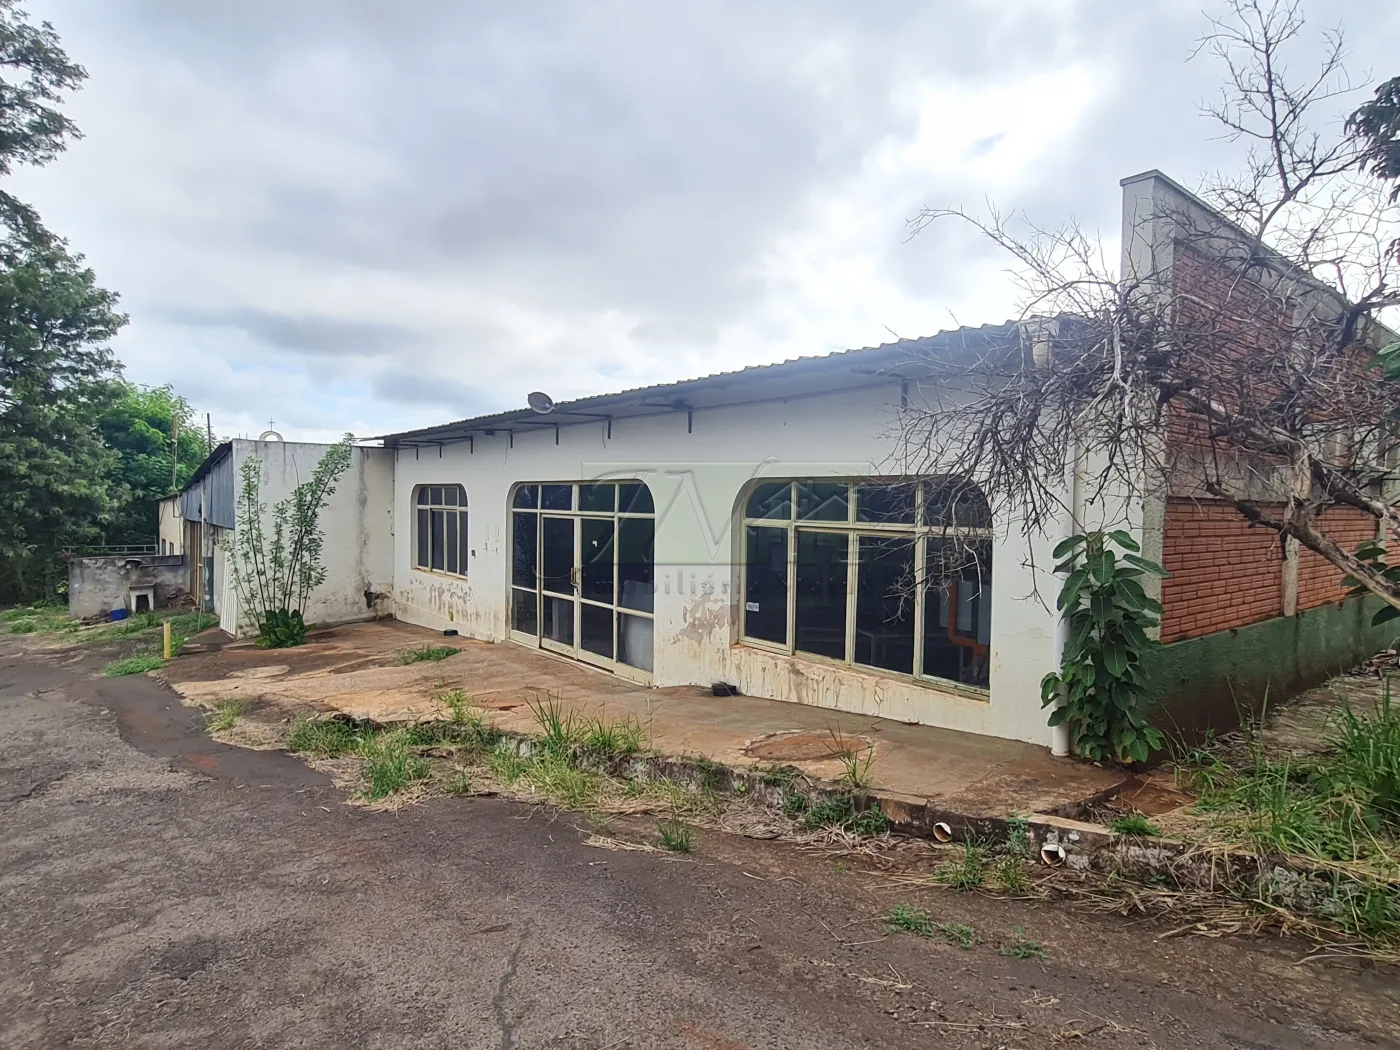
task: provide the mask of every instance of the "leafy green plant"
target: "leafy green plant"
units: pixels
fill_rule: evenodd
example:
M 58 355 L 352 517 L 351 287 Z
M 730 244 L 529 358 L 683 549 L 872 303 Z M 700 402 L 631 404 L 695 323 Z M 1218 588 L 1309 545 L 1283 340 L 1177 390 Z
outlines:
M 286 739 L 287 751 L 331 758 L 338 757 L 358 748 L 363 740 L 362 734 L 343 721 L 328 719 L 302 719 L 294 723 Z
M 1157 626 L 1162 606 L 1146 594 L 1139 579 L 1145 574 L 1166 576 L 1162 567 L 1138 554 L 1139 546 L 1127 532 L 1094 531 L 1068 538 L 1055 547 L 1056 572 L 1066 576 L 1056 605 L 1069 624 L 1060 670 L 1042 679 L 1042 705 L 1052 708 L 1049 725 L 1066 724 L 1076 753 L 1092 761 L 1144 762 L 1162 742 L 1161 732 L 1146 723 L 1146 684 L 1140 667 L 1144 655 L 1153 645 L 1146 632 Z M 1114 554 L 1114 546 L 1125 552 L 1121 560 Z
M 104 668 L 104 675 L 113 677 L 137 674 L 142 674 L 159 669 L 164 666 L 164 661 L 160 655 L 152 653 L 136 655 L 110 663 Z
M 406 648 L 398 651 L 397 660 L 400 665 L 408 665 L 420 662 L 438 662 L 457 654 L 461 650 L 448 646 L 433 646 L 426 645 L 415 648 Z
M 796 793 L 786 796 L 784 808 L 788 815 L 797 818 L 799 828 L 810 831 L 825 827 L 841 829 L 862 837 L 872 837 L 888 831 L 888 819 L 878 805 L 862 806 L 858 797 L 849 792 L 812 798 Z
M 324 454 L 308 480 L 296 486 L 288 497 L 273 505 L 270 530 L 263 525 L 267 507 L 261 497 L 262 463 L 256 456 L 247 456 L 239 467 L 241 482 L 236 502 L 237 533 L 231 551 L 232 578 L 242 607 L 254 617 L 258 630 L 258 644 L 270 649 L 304 644 L 307 627 L 303 614 L 312 591 L 326 581 L 327 571 L 323 563 L 324 535 L 319 519 L 351 461 L 353 436 L 348 433 Z
M 1025 936 L 1024 930 L 1020 927 L 1016 927 L 1013 931 L 1012 937 L 1003 943 L 998 954 L 1004 957 L 1024 959 L 1044 959 L 1046 954 L 1042 946 L 1036 941 Z
M 226 700 L 218 704 L 210 715 L 208 721 L 208 728 L 212 731 L 226 731 L 233 728 L 242 712 L 244 705 L 242 700 Z
M 902 903 L 892 906 L 886 918 L 887 929 L 891 931 L 901 931 L 929 937 L 934 931 L 934 923 L 930 912 L 925 909 Z
M 1133 811 L 1128 813 L 1115 816 L 1110 823 L 1110 829 L 1117 834 L 1144 837 L 1150 837 L 1159 835 L 1161 830 L 1140 812 Z
M 966 924 L 951 922 L 934 923 L 934 929 L 945 937 L 945 941 L 963 949 L 970 949 L 982 941 L 974 926 Z
M 692 852 L 694 845 L 694 832 L 692 827 L 676 817 L 658 822 L 658 829 L 662 848 L 670 852 L 687 853 Z

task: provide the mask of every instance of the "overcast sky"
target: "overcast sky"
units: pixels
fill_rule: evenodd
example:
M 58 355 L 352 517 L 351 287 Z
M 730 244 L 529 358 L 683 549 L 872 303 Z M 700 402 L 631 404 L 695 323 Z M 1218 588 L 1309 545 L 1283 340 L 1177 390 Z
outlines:
M 1155 167 L 1190 185 L 1239 156 L 1197 112 L 1220 72 L 1208 59 L 1186 60 L 1205 26 L 1201 0 L 652 1 L 558 0 L 27 0 L 92 77 L 68 107 L 87 136 L 50 167 L 15 178 L 16 187 L 121 296 L 132 323 L 115 344 L 132 380 L 174 384 L 223 435 L 258 433 L 271 421 L 288 438 L 370 435 L 520 406 L 532 388 L 563 398 L 608 391 L 1006 319 L 1016 305 L 996 253 L 950 225 L 907 239 L 905 221 L 923 205 L 1001 205 L 1051 225 L 1071 217 L 1115 237 L 1121 176 Z M 1345 25 L 1358 78 L 1399 74 L 1400 5 L 1393 0 L 1313 0 L 1313 29 Z

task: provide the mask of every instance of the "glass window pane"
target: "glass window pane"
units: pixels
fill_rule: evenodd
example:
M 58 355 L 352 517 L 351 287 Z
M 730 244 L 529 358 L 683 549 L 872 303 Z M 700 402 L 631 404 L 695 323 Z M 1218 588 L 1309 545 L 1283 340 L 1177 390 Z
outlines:
M 461 485 L 457 486 L 458 502 L 458 506 L 464 508 L 468 507 L 467 494 L 465 488 Z
M 925 615 L 923 674 L 986 688 L 989 678 L 990 600 L 991 565 L 990 550 L 984 545 L 968 545 L 949 540 L 929 538 L 926 556 Z
M 415 566 L 426 568 L 429 563 L 429 542 L 430 512 L 424 508 L 417 511 L 417 537 Z
M 944 478 L 925 481 L 925 524 L 934 527 L 990 528 L 991 524 L 991 512 L 985 497 L 976 486 L 961 478 Z
M 532 589 L 536 587 L 537 555 L 537 528 L 538 518 L 536 514 L 516 512 L 513 517 L 512 583 L 518 586 Z
M 512 629 L 538 638 L 538 622 L 537 593 L 532 590 L 512 589 Z
M 613 659 L 613 644 L 614 610 L 584 603 L 580 605 L 580 627 L 579 644 L 582 649 L 608 659 Z
M 464 576 L 469 575 L 469 568 L 470 548 L 468 540 L 468 515 L 466 511 L 462 511 L 459 515 L 459 573 Z
M 430 489 L 430 504 L 433 506 L 440 506 L 442 503 L 442 486 L 432 486 Z
M 864 484 L 856 486 L 856 521 L 863 522 L 914 524 L 917 486 L 911 483 L 905 484 Z
M 537 508 L 539 500 L 539 485 L 521 485 L 516 488 L 513 503 L 514 508 Z
M 541 584 L 544 590 L 565 594 L 574 594 L 574 519 L 545 517 L 542 522 Z
M 618 661 L 648 672 L 653 671 L 653 622 L 650 618 L 618 613 Z
M 801 651 L 842 659 L 846 657 L 847 574 L 849 539 L 846 533 L 828 533 L 800 530 L 797 537 L 795 648 Z
M 860 536 L 858 540 L 859 552 L 857 568 L 855 662 L 908 674 L 913 674 L 915 585 L 914 576 L 914 542 L 904 538 Z
M 746 530 L 746 542 L 744 635 L 785 645 L 787 641 L 788 569 L 788 531 L 784 528 L 748 526 Z
M 458 559 L 459 545 L 457 532 L 458 516 L 456 512 L 447 512 L 445 516 L 446 532 L 444 554 L 445 552 L 445 571 L 455 574 L 458 572 Z
M 654 514 L 654 502 L 648 486 L 640 482 L 630 482 L 619 485 L 619 509 L 620 513 L 639 514 Z
M 575 604 L 573 599 L 553 597 L 546 595 L 542 597 L 543 615 L 543 637 L 570 647 L 575 646 L 574 633 L 574 614 Z
M 791 482 L 765 483 L 755 488 L 749 498 L 746 509 L 746 517 L 766 519 L 790 519 L 792 515 Z
M 573 485 L 542 485 L 541 490 L 541 505 L 543 509 L 552 510 L 571 510 L 573 506 Z
M 439 570 L 444 569 L 444 545 L 445 513 L 440 510 L 430 510 L 431 520 L 431 541 L 430 560 L 431 568 Z
M 443 488 L 443 503 L 447 506 L 457 506 L 457 495 L 458 487 L 450 485 Z
M 581 576 L 582 596 L 591 600 L 613 604 L 614 546 L 614 519 L 585 519 L 579 521 L 582 569 Z
M 624 518 L 618 522 L 618 605 L 648 612 L 653 611 L 654 595 L 654 520 L 649 518 Z
M 593 512 L 613 512 L 615 507 L 616 485 L 609 483 L 598 483 L 600 484 L 581 485 L 579 491 L 579 510 Z
M 849 485 L 842 483 L 800 481 L 795 484 L 797 499 L 797 517 L 802 520 L 849 521 Z
M 426 486 L 419 486 L 417 490 L 417 504 L 421 506 L 426 506 L 429 502 L 429 488 Z

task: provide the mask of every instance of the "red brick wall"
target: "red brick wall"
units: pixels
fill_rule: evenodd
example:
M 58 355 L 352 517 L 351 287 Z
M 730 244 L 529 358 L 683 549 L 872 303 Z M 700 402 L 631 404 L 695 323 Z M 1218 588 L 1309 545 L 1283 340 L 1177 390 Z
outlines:
M 1300 547 L 1299 552 L 1297 608 L 1301 611 L 1344 599 L 1349 588 L 1342 586 L 1343 573 L 1316 553 Z M 1322 517 L 1320 529 L 1347 551 L 1352 552 L 1364 541 L 1376 537 L 1376 520 L 1363 512 L 1350 507 L 1331 508 Z
M 1171 575 L 1162 582 L 1162 642 L 1168 643 L 1254 623 L 1283 614 L 1283 561 L 1277 534 L 1264 528 L 1251 528 L 1235 509 L 1222 503 L 1184 499 L 1168 499 L 1163 531 L 1163 566 Z

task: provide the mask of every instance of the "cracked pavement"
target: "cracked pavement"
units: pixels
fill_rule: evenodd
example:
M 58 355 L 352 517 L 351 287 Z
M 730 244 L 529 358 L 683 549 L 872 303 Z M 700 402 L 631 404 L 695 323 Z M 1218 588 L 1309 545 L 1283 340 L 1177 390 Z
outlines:
M 99 678 L 100 660 L 0 636 L 0 1046 L 17 1050 L 63 1047 L 665 1048 L 1028 1047 L 1032 1046 L 1285 1048 L 1391 1046 L 1400 1023 L 1395 973 L 1298 961 L 1306 946 L 1267 940 L 1158 938 L 1163 929 L 1036 904 L 926 891 L 919 899 L 943 920 L 974 924 L 988 942 L 968 952 L 935 939 L 885 935 L 880 918 L 892 901 L 915 899 L 878 878 L 785 845 L 701 833 L 693 857 L 587 848 L 581 819 L 496 799 L 438 799 L 391 814 L 356 809 L 320 775 L 285 753 L 232 748 L 209 740 L 200 718 L 152 678 Z M 1047 946 L 1046 961 L 1000 958 L 994 944 L 1018 926 Z M 647 821 L 617 825 L 620 837 L 650 833 Z

